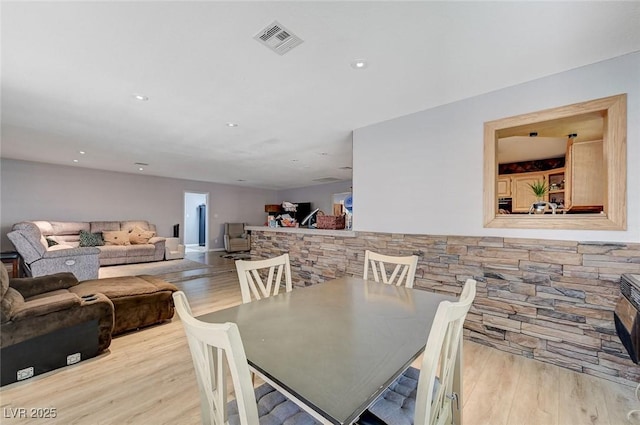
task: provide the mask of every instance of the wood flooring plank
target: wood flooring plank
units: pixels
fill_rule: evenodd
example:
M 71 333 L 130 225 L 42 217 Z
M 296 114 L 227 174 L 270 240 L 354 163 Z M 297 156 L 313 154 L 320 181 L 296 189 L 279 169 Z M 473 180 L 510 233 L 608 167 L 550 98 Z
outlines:
M 514 401 L 511 405 L 507 422 L 508 424 L 531 425 L 558 424 L 558 410 L 559 406 L 557 394 L 559 390 L 558 367 L 549 364 L 533 360 L 531 361 L 523 361 Z
M 477 381 L 472 395 L 464 405 L 464 425 L 482 425 L 486 424 L 497 425 L 509 425 L 508 416 L 512 402 L 517 401 L 516 390 L 522 367 L 523 361 L 528 360 L 503 352 L 490 349 L 490 354 L 482 369 L 477 375 Z
M 640 401 L 635 396 L 635 388 L 618 385 L 609 381 L 597 379 L 592 382 L 599 387 L 604 395 L 604 399 L 610 424 L 619 424 L 640 425 L 640 414 L 636 414 L 631 421 L 627 421 L 627 413 L 631 410 L 636 409 L 640 409 Z
M 565 425 L 621 425 L 610 422 L 604 394 L 602 387 L 596 382 L 600 379 L 584 374 L 582 374 L 566 369 L 559 369 L 558 373 L 559 377 L 559 389 L 558 393 L 559 405 L 559 410 L 558 423 Z
M 468 400 L 472 397 L 481 373 L 485 370 L 485 365 L 490 355 L 491 351 L 486 347 L 470 341 L 463 341 L 463 398 L 462 396 L 463 407 L 467 405 Z

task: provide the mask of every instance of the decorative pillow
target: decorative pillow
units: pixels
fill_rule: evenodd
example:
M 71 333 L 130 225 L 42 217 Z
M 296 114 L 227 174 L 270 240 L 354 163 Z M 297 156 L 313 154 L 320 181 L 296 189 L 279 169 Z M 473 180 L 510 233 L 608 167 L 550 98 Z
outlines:
M 104 231 L 102 232 L 105 244 L 106 245 L 130 245 L 129 238 L 129 234 L 125 231 Z
M 51 247 L 59 244 L 58 242 L 49 237 L 45 239 L 48 245 L 48 247 Z
M 138 225 L 131 230 L 129 234 L 129 242 L 132 244 L 147 244 L 150 239 L 155 236 L 155 232 L 153 231 L 141 229 Z
M 79 236 L 79 246 L 84 247 L 103 246 L 104 244 L 103 236 L 101 232 L 93 233 L 88 232 L 80 229 Z

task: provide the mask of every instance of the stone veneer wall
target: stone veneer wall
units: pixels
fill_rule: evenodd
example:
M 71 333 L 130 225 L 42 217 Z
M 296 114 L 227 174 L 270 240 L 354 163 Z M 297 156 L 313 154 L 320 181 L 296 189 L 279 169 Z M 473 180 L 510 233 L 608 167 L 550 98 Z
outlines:
M 253 231 L 251 256 L 267 258 L 289 252 L 291 261 L 293 283 L 299 286 L 310 285 L 346 275 L 363 276 L 364 251 L 368 249 L 390 255 L 420 255 L 414 286 L 428 290 L 459 295 L 466 278 L 477 279 L 477 294 L 465 324 L 465 338 L 491 347 L 628 385 L 635 385 L 640 379 L 640 366 L 633 364 L 615 332 L 613 311 L 620 296 L 619 281 L 622 273 L 640 273 L 640 244 L 561 241 L 491 237 L 438 236 L 357 232 L 355 237 L 345 237 Z

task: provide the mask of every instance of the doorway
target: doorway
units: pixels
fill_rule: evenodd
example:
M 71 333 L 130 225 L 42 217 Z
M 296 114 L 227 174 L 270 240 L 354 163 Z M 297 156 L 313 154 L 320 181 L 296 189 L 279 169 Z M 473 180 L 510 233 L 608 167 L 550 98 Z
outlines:
M 208 227 L 209 207 L 208 203 L 209 193 L 197 192 L 185 192 L 184 197 L 184 243 L 186 252 L 204 252 L 208 251 L 208 237 L 209 231 Z

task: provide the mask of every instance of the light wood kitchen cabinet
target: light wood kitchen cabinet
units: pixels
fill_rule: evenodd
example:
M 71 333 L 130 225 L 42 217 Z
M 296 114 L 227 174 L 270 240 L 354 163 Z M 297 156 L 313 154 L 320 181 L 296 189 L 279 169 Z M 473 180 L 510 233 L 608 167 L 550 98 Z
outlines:
M 548 193 L 541 199 L 545 201 L 556 203 L 559 207 L 565 204 L 565 195 L 567 188 L 566 183 L 565 168 L 559 168 L 545 171 L 504 175 L 498 175 L 498 181 L 497 192 L 498 198 L 512 198 L 511 212 L 529 212 L 531 205 L 538 200 L 533 193 L 529 185 L 539 181 L 544 181 L 548 189 Z
M 511 175 L 512 203 L 512 212 L 528 212 L 532 204 L 538 200 L 533 193 L 529 185 L 539 181 L 543 181 L 547 182 L 546 172 L 533 172 L 531 173 L 523 173 Z M 543 200 L 548 200 L 548 195 Z
M 575 142 L 571 140 L 568 145 L 567 154 L 567 180 L 570 184 L 567 189 L 566 203 L 569 210 L 575 210 L 583 208 L 600 208 L 604 205 L 605 191 L 605 183 L 603 153 L 603 140 L 580 142 Z
M 511 197 L 511 176 L 499 176 L 497 183 L 497 197 L 502 198 Z

